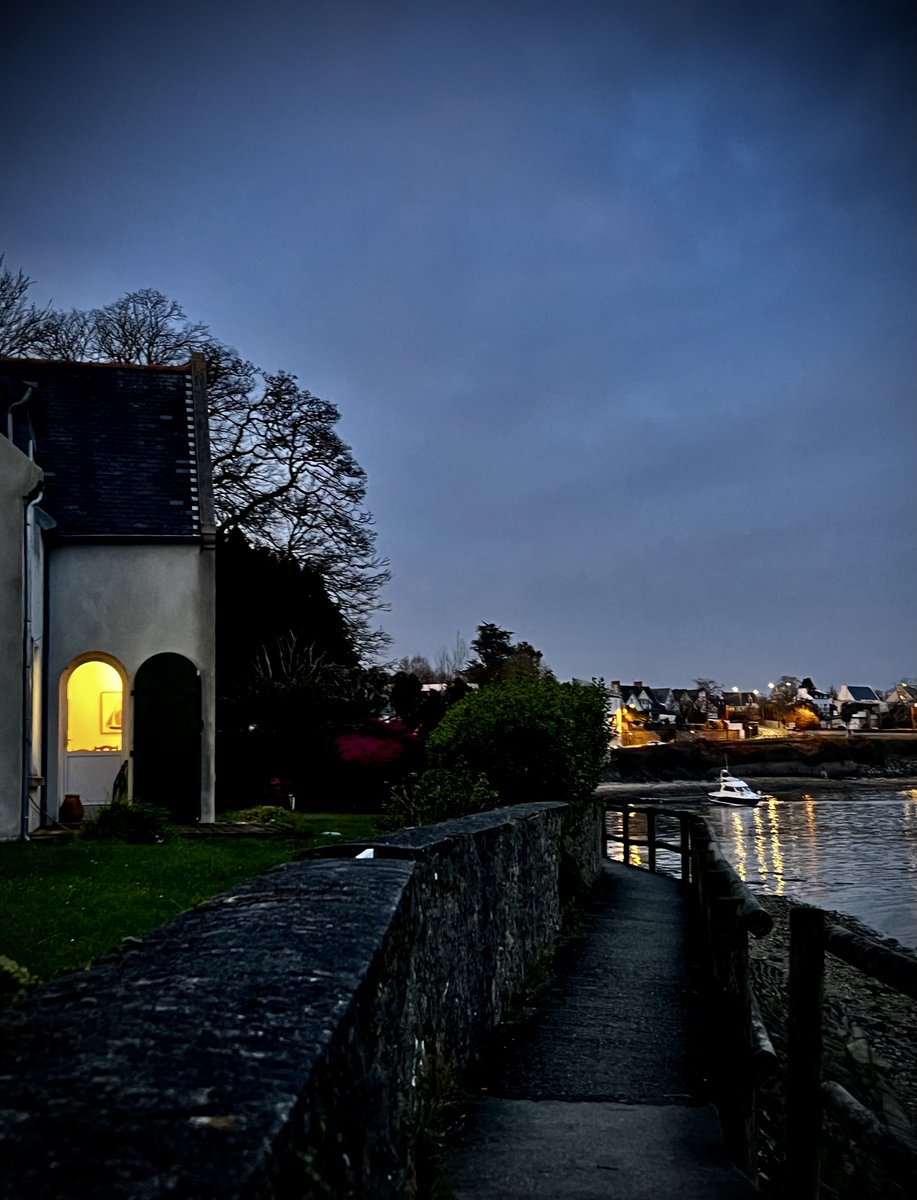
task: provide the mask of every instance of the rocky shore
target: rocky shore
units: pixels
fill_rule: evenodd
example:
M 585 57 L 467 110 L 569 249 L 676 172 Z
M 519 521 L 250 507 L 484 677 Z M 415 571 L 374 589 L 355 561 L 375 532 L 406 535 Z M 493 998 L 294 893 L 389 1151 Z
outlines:
M 825 955 L 825 983 L 823 1077 L 836 1080 L 917 1151 L 917 1003 L 832 956 Z M 782 1064 L 776 1078 L 764 1086 L 761 1107 L 761 1166 L 765 1188 L 774 1194 L 779 1190 L 784 1114 L 783 1079 L 789 950 L 789 913 L 796 902 L 790 898 L 761 894 L 758 898 L 774 919 L 774 931 L 759 940 L 750 939 L 752 975 L 758 1003 Z M 826 1124 L 822 1157 L 822 1196 L 839 1200 L 863 1200 L 869 1196 L 889 1200 L 910 1194 L 885 1161 L 829 1119 Z M 874 932 L 844 913 L 828 912 L 831 922 L 869 937 L 917 960 L 916 952 Z
M 734 773 L 770 787 L 789 781 L 796 784 L 812 781 L 902 780 L 917 776 L 917 738 L 906 735 L 891 737 L 864 734 L 848 738 L 808 734 L 793 737 L 739 740 L 726 742 L 700 737 L 612 751 L 603 783 L 615 784 L 707 782 L 714 779 L 726 760 Z

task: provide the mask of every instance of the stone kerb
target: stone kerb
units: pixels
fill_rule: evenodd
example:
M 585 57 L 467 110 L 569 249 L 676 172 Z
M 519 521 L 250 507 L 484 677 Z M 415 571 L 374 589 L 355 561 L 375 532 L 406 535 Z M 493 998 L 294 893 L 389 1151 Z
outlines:
M 184 1200 L 341 1196 L 392 1199 L 412 1194 L 415 1142 L 441 1086 L 471 1061 L 479 1035 L 494 1024 L 559 930 L 565 877 L 590 875 L 600 834 L 590 824 L 589 808 L 532 804 L 393 835 L 374 844 L 374 859 L 320 858 L 285 865 L 230 891 L 100 961 L 90 970 L 62 978 L 0 1017 L 0 1197 L 148 1199 L 180 1196 Z

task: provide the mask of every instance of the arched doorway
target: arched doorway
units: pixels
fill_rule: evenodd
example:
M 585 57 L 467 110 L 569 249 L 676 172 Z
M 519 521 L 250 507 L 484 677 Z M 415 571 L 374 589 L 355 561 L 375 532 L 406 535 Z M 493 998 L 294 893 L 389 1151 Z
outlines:
M 199 820 L 201 813 L 201 682 L 199 672 L 187 658 L 175 653 L 162 653 L 152 657 L 142 664 L 135 677 L 133 697 L 133 798 L 168 809 L 174 821 L 189 824 Z
M 100 806 L 111 802 L 116 777 L 123 761 L 123 721 L 124 681 L 122 671 L 110 660 L 92 656 L 73 667 L 66 679 L 65 695 L 63 795 L 70 793 L 79 795 L 84 807 Z

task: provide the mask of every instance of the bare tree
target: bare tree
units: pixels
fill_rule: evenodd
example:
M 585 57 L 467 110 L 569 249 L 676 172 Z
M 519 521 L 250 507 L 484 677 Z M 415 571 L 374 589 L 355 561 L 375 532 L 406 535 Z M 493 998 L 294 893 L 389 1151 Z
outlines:
M 773 705 L 786 709 L 795 704 L 801 681 L 796 677 L 784 675 L 771 687 L 768 699 Z
M 436 671 L 425 656 L 419 654 L 405 655 L 396 663 L 396 670 L 402 674 L 416 677 L 422 684 L 436 682 L 437 678 Z
M 442 682 L 448 682 L 457 678 L 463 670 L 467 664 L 469 648 L 466 641 L 457 630 L 453 647 L 441 646 L 437 654 L 435 670 L 438 680 Z
M 706 698 L 714 700 L 722 697 L 724 689 L 722 684 L 714 679 L 708 678 L 697 678 L 695 681 L 696 688 L 705 692 Z
M 74 309 L 69 312 L 47 311 L 41 326 L 32 338 L 31 352 L 41 357 L 62 361 L 88 361 L 96 355 L 96 330 L 93 313 Z
M 27 356 L 35 353 L 35 342 L 47 317 L 48 309 L 38 309 L 26 299 L 32 282 L 21 270 L 15 273 L 4 265 L 4 256 L 0 254 L 0 355 L 11 356 Z
M 105 361 L 144 364 L 177 364 L 188 360 L 193 352 L 201 348 L 210 337 L 209 327 L 200 323 L 189 323 L 181 306 L 155 289 L 143 289 L 125 295 L 106 307 L 94 310 L 90 315 L 95 329 L 95 356 Z
M 372 607 L 375 595 L 388 578 L 386 564 L 374 554 L 375 535 L 370 514 L 362 508 L 366 491 L 366 476 L 348 447 L 333 429 L 340 416 L 335 406 L 300 387 L 294 375 L 284 372 L 260 376 L 263 386 L 255 386 L 259 374 L 242 362 L 230 368 L 236 384 L 227 387 L 224 360 L 223 386 L 214 389 L 210 415 L 214 489 L 218 523 L 225 529 L 238 527 L 257 542 L 275 547 L 318 569 L 337 603 L 347 615 L 360 615 Z
M 369 625 L 369 614 L 381 608 L 379 592 L 389 578 L 388 563 L 376 554 L 373 517 L 364 507 L 367 476 L 335 429 L 340 416 L 336 407 L 301 387 L 290 372 L 267 373 L 214 339 L 206 324 L 189 322 L 181 306 L 155 289 L 142 289 L 89 312 L 37 310 L 25 301 L 31 280 L 5 269 L 0 276 L 0 352 L 10 355 L 33 353 L 57 359 L 164 365 L 184 364 L 195 351 L 204 354 L 207 363 L 209 412 L 215 506 L 218 522 L 224 530 L 239 529 L 253 542 L 274 548 L 321 573 L 330 594 L 348 620 L 356 643 L 366 654 L 375 653 L 388 639 Z

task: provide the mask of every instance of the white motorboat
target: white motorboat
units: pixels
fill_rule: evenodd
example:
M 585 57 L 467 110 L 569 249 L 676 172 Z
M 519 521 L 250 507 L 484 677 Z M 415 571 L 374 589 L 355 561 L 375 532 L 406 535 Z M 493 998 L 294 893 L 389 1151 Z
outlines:
M 724 768 L 720 772 L 717 789 L 708 793 L 709 799 L 717 803 L 735 806 L 754 806 L 763 798 L 763 794 L 755 791 L 743 780 L 730 775 L 728 768 Z

